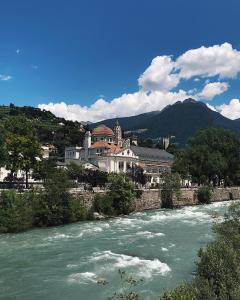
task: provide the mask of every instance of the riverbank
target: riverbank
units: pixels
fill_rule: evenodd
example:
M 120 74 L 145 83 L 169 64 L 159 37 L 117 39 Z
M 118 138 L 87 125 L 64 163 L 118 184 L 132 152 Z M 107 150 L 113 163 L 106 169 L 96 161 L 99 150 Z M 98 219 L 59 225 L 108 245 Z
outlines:
M 123 200 L 126 195 L 127 190 L 121 189 L 117 192 L 117 188 L 112 191 L 111 195 L 109 191 L 100 191 L 97 193 L 86 191 L 81 191 L 71 188 L 70 190 L 63 186 L 65 180 L 57 189 L 55 185 L 51 184 L 49 188 L 38 193 L 31 192 L 17 193 L 13 190 L 5 191 L 0 194 L 0 232 L 5 233 L 14 233 L 24 231 L 36 227 L 44 227 L 64 225 L 75 222 L 94 219 L 99 220 L 120 215 L 126 215 L 132 212 L 140 212 L 157 209 L 166 208 L 170 208 L 174 209 L 186 206 L 191 206 L 199 204 L 198 193 L 198 188 L 184 188 L 177 192 L 173 193 L 172 197 L 166 201 L 160 189 L 142 190 L 133 191 L 129 193 L 123 202 Z M 228 188 L 216 188 L 212 190 L 211 197 L 211 202 L 217 202 L 235 200 L 240 199 L 240 187 L 230 187 Z M 126 211 L 122 208 L 126 205 Z M 111 198 L 113 194 L 115 198 Z

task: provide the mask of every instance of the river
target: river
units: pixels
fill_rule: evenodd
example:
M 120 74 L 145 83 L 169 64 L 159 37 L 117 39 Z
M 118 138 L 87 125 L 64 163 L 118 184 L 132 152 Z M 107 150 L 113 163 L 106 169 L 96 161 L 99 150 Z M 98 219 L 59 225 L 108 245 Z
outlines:
M 137 287 L 142 299 L 158 299 L 161 292 L 165 289 L 173 287 L 185 280 L 190 279 L 195 269 L 194 263 L 199 248 L 205 245 L 214 238 L 211 229 L 212 222 L 210 214 L 213 210 L 222 214 L 229 203 L 223 202 L 209 205 L 189 207 L 173 210 L 164 209 L 133 214 L 129 216 L 109 220 L 81 222 L 65 226 L 45 229 L 37 229 L 19 234 L 0 235 L 0 299 L 9 300 L 43 300 L 107 299 L 115 291 L 120 290 L 120 283 L 118 269 L 126 271 L 129 275 L 133 274 L 137 278 L 142 278 L 143 282 Z M 97 284 L 98 278 L 104 278 L 110 283 L 104 286 Z

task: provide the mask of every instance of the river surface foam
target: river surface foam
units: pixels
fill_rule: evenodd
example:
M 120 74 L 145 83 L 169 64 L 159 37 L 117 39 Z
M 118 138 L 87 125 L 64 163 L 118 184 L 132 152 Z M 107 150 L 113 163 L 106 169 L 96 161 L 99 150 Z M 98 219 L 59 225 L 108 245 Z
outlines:
M 37 299 L 57 300 L 66 299 L 70 300 L 81 299 L 105 299 L 121 288 L 118 272 L 119 268 L 143 281 L 138 287 L 139 292 L 143 299 L 159 299 L 160 292 L 164 289 L 173 287 L 184 280 L 190 279 L 195 268 L 194 262 L 199 248 L 204 246 L 214 238 L 211 228 L 212 222 L 211 216 L 212 210 L 222 214 L 230 203 L 222 202 L 209 205 L 188 207 L 182 209 L 172 210 L 164 209 L 133 214 L 129 216 L 100 221 L 81 222 L 61 227 L 38 229 L 19 234 L 0 235 L 0 299 L 28 300 Z M 103 279 L 110 283 L 104 286 L 96 282 Z

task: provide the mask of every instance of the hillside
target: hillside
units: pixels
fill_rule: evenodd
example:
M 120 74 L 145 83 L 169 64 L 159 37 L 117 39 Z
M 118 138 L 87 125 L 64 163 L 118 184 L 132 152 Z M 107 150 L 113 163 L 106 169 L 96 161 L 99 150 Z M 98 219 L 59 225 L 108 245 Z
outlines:
M 57 156 L 62 157 L 64 154 L 64 150 L 65 146 L 74 145 L 81 145 L 83 140 L 84 132 L 84 128 L 82 124 L 78 122 L 68 121 L 62 118 L 57 117 L 49 111 L 43 111 L 37 108 L 31 107 L 30 106 L 18 107 L 12 104 L 9 106 L 0 106 L 0 125 L 4 126 L 4 121 L 9 118 L 13 118 L 17 116 L 23 116 L 32 121 L 37 132 L 39 139 L 42 144 L 52 144 L 57 147 L 58 151 Z
M 231 120 L 223 116 L 219 113 L 211 110 L 204 103 L 190 99 L 186 99 L 185 101 L 176 103 L 168 106 L 162 110 L 125 118 L 117 118 L 124 131 L 132 131 L 139 136 L 140 139 L 164 137 L 165 136 L 175 136 L 175 142 L 181 144 L 185 144 L 189 137 L 193 135 L 200 128 L 219 127 L 235 131 L 236 132 L 240 132 L 240 124 L 239 120 Z M 112 127 L 116 121 L 116 118 L 92 124 L 93 127 L 101 123 L 105 123 L 108 126 Z M 139 132 L 137 131 L 140 129 L 146 129 Z

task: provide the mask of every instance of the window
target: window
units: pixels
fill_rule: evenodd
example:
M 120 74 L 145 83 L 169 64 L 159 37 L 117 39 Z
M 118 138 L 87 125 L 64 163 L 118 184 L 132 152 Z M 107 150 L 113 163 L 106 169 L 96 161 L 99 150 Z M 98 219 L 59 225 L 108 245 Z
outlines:
M 119 164 L 119 169 L 120 171 L 123 170 L 124 166 L 124 162 L 120 161 Z

